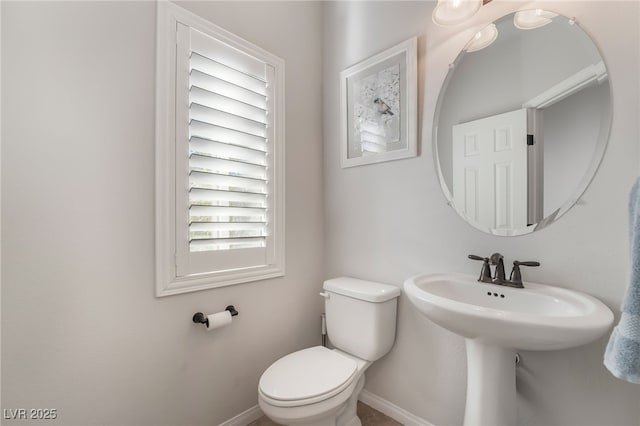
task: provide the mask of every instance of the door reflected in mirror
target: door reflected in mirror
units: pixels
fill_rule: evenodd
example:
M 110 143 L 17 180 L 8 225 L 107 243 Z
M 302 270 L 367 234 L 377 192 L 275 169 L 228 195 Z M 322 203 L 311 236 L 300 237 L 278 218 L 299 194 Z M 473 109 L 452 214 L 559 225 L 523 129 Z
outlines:
M 501 18 L 476 35 L 458 56 L 449 72 L 439 95 L 434 124 L 434 156 L 442 188 L 454 209 L 471 225 L 487 233 L 506 236 L 527 234 L 553 223 L 576 203 L 592 179 L 602 159 L 607 142 L 611 121 L 611 106 L 608 74 L 602 57 L 590 37 L 571 19 L 540 9 L 533 11 L 522 11 Z

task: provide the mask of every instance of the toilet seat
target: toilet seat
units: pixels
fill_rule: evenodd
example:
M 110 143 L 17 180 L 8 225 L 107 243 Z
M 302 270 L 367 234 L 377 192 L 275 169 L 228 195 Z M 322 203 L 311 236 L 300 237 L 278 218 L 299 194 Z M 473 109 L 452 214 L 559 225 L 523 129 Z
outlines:
M 321 346 L 317 346 L 292 353 L 278 360 L 265 371 L 260 379 L 259 386 L 259 391 L 262 397 L 271 405 L 285 407 L 308 405 L 328 399 L 338 394 L 347 388 L 354 380 L 357 375 L 358 365 L 355 360 L 334 351 Z

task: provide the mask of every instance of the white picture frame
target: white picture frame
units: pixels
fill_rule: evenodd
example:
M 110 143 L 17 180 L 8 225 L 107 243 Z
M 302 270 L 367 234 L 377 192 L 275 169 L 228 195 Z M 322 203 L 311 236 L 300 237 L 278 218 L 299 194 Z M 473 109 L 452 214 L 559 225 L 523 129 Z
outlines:
M 403 42 L 352 66 L 340 73 L 341 101 L 340 111 L 341 133 L 341 164 L 343 168 L 413 157 L 417 156 L 417 36 Z

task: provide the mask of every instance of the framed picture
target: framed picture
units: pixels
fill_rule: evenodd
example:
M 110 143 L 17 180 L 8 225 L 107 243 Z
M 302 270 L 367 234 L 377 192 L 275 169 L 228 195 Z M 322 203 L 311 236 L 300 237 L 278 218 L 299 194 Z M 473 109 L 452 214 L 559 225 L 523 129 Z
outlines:
M 341 91 L 341 163 L 343 168 L 417 156 L 417 39 L 415 37 L 350 67 L 340 73 Z

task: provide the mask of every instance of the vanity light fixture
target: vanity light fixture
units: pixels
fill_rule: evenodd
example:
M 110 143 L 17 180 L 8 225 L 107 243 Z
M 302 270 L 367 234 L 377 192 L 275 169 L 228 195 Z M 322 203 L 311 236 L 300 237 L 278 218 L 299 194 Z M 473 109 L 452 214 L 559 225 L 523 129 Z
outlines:
M 552 18 L 559 16 L 555 13 L 541 9 L 519 11 L 514 14 L 514 26 L 519 29 L 524 30 L 528 30 L 542 27 L 552 22 Z
M 432 14 L 432 19 L 434 23 L 443 26 L 457 25 L 467 20 L 477 13 L 481 6 L 491 1 L 492 0 L 439 0 Z
M 498 36 L 498 30 L 495 24 L 491 24 L 475 34 L 471 41 L 465 46 L 464 50 L 467 52 L 472 52 L 480 50 L 486 48 L 496 40 Z

